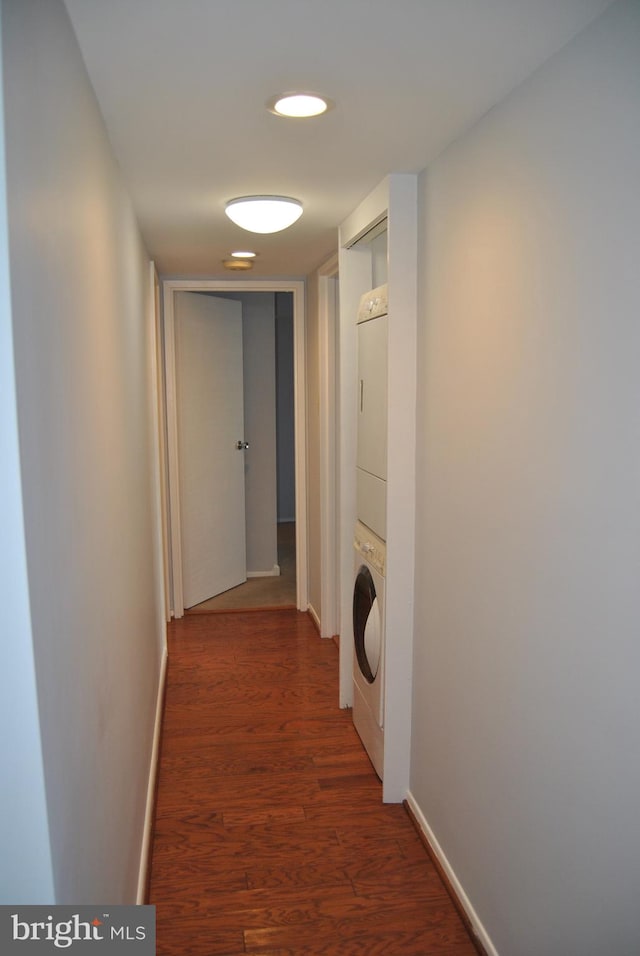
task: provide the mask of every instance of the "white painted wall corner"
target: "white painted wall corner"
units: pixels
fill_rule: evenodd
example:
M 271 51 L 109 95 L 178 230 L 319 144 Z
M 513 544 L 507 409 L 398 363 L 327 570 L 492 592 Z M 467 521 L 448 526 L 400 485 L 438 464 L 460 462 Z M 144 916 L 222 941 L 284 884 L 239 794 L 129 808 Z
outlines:
M 500 956 L 478 916 L 445 854 L 410 790 L 406 796 L 406 800 L 412 813 L 424 836 L 443 869 L 459 901 L 471 923 L 473 930 L 488 956 Z

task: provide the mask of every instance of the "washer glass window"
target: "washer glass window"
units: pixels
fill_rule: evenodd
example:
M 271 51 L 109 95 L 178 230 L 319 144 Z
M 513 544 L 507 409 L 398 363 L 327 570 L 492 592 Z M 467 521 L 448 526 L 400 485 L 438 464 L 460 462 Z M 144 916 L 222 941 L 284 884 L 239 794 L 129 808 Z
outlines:
M 375 586 L 371 573 L 367 567 L 362 565 L 359 570 L 354 586 L 353 607 L 353 626 L 356 656 L 361 672 L 369 683 L 374 683 L 380 662 L 381 642 L 380 612 L 377 599 Z

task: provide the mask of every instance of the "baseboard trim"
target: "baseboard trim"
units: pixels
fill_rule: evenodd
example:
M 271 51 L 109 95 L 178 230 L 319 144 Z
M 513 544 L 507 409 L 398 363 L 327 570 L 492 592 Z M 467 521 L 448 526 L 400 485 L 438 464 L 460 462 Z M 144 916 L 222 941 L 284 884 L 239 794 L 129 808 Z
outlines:
M 307 608 L 307 612 L 311 619 L 320 637 L 322 636 L 321 631 L 321 626 L 320 619 L 317 613 L 310 603 Z
M 274 564 L 273 568 L 271 570 L 259 571 L 247 571 L 246 575 L 248 579 L 251 578 L 265 577 L 280 576 L 281 572 L 280 566 L 278 564 Z
M 147 797 L 139 873 L 137 892 L 137 904 L 142 905 L 146 903 L 148 896 L 148 887 L 150 872 L 150 860 L 156 799 L 158 769 L 167 672 L 168 653 L 165 645 L 163 650 L 157 694 L 155 722 L 147 792 Z
M 451 899 L 462 919 L 479 956 L 500 956 L 471 903 L 446 856 L 413 796 L 409 790 L 406 798 L 403 802 L 406 810 L 442 880 Z

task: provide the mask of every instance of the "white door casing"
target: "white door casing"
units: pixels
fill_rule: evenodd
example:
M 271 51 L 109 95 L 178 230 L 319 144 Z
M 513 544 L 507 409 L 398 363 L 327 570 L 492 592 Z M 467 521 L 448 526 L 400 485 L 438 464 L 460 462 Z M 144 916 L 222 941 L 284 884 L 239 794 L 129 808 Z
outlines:
M 244 438 L 242 335 L 242 310 L 239 302 L 183 291 L 175 297 L 175 355 L 182 560 L 183 597 L 185 607 L 191 607 L 246 580 L 244 451 L 236 447 Z
M 305 325 L 305 284 L 303 280 L 259 280 L 195 279 L 166 279 L 162 281 L 167 405 L 167 449 L 169 480 L 169 501 L 171 548 L 172 613 L 176 619 L 183 616 L 185 606 L 183 593 L 181 523 L 179 481 L 176 394 L 175 342 L 174 336 L 175 314 L 175 296 L 181 292 L 291 292 L 293 297 L 294 331 L 294 371 L 296 506 L 296 568 L 297 606 L 300 611 L 308 610 L 307 508 L 306 447 Z
M 320 516 L 321 592 L 320 625 L 322 637 L 330 637 L 339 634 L 339 535 L 337 427 L 338 403 L 337 345 L 339 293 L 338 278 L 338 256 L 336 254 L 319 269 L 318 307 L 320 330 L 319 341 L 320 383 L 319 406 L 320 428 Z

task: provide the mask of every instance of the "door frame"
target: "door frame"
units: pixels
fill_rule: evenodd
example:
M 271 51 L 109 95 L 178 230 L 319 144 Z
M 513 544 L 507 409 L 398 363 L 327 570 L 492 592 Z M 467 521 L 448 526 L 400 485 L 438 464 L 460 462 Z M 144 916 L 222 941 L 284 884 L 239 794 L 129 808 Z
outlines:
M 318 269 L 319 374 L 320 505 L 320 567 L 321 589 L 320 628 L 321 637 L 332 637 L 339 635 L 339 531 L 337 444 L 338 388 L 337 371 L 337 359 L 339 287 L 339 275 L 338 254 L 336 253 Z
M 165 624 L 171 620 L 171 592 L 170 569 L 167 459 L 166 436 L 166 393 L 160 282 L 154 262 L 149 263 L 149 338 L 151 405 L 151 415 L 153 426 L 153 451 L 155 464 L 153 483 L 154 506 L 157 517 L 157 551 L 161 558 L 161 567 L 157 571 L 159 578 L 159 600 L 161 607 L 161 618 Z M 166 628 L 163 627 L 163 646 L 166 640 Z
M 175 320 L 174 297 L 177 292 L 291 292 L 293 300 L 294 360 L 295 498 L 296 528 L 296 586 L 298 611 L 306 611 L 308 607 L 307 554 L 306 394 L 305 367 L 305 282 L 301 280 L 280 280 L 164 279 L 162 283 L 165 357 L 166 404 L 167 414 L 167 450 L 169 485 L 170 558 L 172 589 L 172 612 L 175 619 L 184 616 L 180 507 L 179 501 L 178 434 L 175 353 Z

